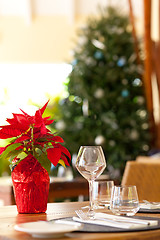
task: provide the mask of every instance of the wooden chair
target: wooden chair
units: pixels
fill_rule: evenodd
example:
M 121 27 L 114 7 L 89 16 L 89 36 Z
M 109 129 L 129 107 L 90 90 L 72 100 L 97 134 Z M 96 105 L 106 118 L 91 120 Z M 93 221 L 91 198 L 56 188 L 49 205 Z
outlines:
M 157 2 L 158 6 L 156 10 L 159 16 L 157 23 L 157 31 L 159 35 L 156 41 L 153 39 L 152 32 L 153 25 L 152 24 L 152 16 L 154 13 L 152 9 L 156 1 L 148 0 L 143 0 L 143 12 L 142 14 L 144 18 L 143 38 L 144 52 L 144 75 L 143 77 L 146 100 L 150 121 L 150 128 L 152 136 L 152 147 L 157 148 L 155 149 L 160 149 L 160 121 L 159 117 L 160 113 L 160 30 L 159 32 L 160 26 L 160 1 Z M 128 0 L 130 17 L 133 31 L 133 35 L 135 44 L 135 50 L 137 57 L 138 61 L 140 61 L 139 53 L 139 49 L 136 30 L 134 13 L 132 5 L 133 0 Z M 153 101 L 154 96 L 157 92 L 157 99 Z
M 85 178 L 81 177 L 77 177 L 71 180 L 59 180 L 58 182 L 58 178 L 56 181 L 56 178 L 52 178 L 50 183 L 50 187 L 48 201 L 50 203 L 58 201 L 66 201 L 73 199 L 76 201 L 78 200 L 79 201 L 88 200 L 89 198 L 89 186 L 88 182 Z M 103 181 L 104 180 L 110 180 L 108 175 L 107 175 L 104 174 L 99 177 L 99 180 Z
M 159 201 L 160 203 L 160 162 L 156 161 L 148 161 L 144 162 L 132 161 L 128 161 L 125 168 L 121 184 L 124 185 L 136 185 L 139 199 L 141 201 L 145 199 L 149 201 Z
M 156 157 L 144 156 L 139 156 L 136 158 L 136 162 L 149 163 L 147 162 L 154 163 L 152 162 L 159 163 L 160 163 L 160 157 Z
M 56 180 L 51 181 L 50 186 L 48 201 L 50 203 L 54 202 L 57 200 L 63 201 L 62 200 L 62 199 L 65 200 L 72 199 L 70 198 L 75 198 L 79 199 L 79 196 L 83 196 L 83 197 L 88 199 L 89 195 L 89 188 L 87 180 L 86 180 L 83 178 L 76 178 L 76 179 L 65 181 L 54 181 Z

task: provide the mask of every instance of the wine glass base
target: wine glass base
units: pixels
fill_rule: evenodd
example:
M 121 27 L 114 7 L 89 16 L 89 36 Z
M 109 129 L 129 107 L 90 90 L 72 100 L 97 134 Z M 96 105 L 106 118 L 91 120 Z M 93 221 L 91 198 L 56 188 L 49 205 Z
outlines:
M 103 209 L 107 207 L 108 208 L 107 206 L 93 206 L 94 209 Z M 89 209 L 91 207 L 88 205 L 81 207 L 81 209 Z
M 95 217 L 95 212 L 93 210 L 89 209 L 87 213 L 87 217 L 91 219 L 94 219 Z

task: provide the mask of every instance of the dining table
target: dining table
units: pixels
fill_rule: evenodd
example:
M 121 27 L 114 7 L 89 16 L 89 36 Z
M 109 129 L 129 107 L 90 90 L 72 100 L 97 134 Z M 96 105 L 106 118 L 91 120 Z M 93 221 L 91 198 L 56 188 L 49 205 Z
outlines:
M 83 207 L 88 206 L 89 202 L 85 201 L 81 202 L 66 202 L 52 203 L 48 203 L 47 207 L 47 211 L 45 213 L 31 214 L 18 214 L 16 205 L 4 206 L 0 207 L 0 240 L 23 240 L 36 239 L 31 235 L 27 233 L 15 230 L 15 225 L 18 225 L 24 223 L 40 221 L 51 221 L 54 219 L 72 218 L 72 217 L 76 216 L 75 210 L 81 209 Z M 147 240 L 160 240 L 160 229 L 153 230 L 138 231 L 120 232 L 84 232 L 76 231 L 70 232 L 64 235 L 57 239 L 66 240 L 68 239 L 77 240 L 83 239 L 88 240 Z M 140 216 L 153 217 L 160 218 L 160 213 L 137 213 L 136 216 Z M 112 214 L 108 208 L 100 209 L 95 211 L 103 211 L 101 212 Z M 56 238 L 51 237 L 51 240 L 56 239 Z M 47 239 L 45 238 L 38 238 L 41 239 Z

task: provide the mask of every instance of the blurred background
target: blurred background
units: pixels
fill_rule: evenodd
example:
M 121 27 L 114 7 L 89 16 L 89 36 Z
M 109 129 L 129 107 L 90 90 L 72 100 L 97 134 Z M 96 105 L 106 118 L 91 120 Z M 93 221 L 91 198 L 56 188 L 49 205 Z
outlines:
M 151 70 L 152 54 L 158 62 L 155 54 L 157 50 L 152 51 L 151 42 L 159 42 L 159 27 L 158 0 L 147 1 L 137 0 L 131 1 L 125 0 L 24 0 L 0 0 L 0 125 L 6 124 L 5 119 L 11 117 L 11 113 L 18 113 L 20 108 L 32 115 L 37 108 L 42 106 L 50 99 L 49 105 L 46 113 L 55 119 L 52 129 L 65 139 L 65 146 L 70 150 L 72 157 L 72 173 L 74 177 L 77 173 L 74 168 L 76 155 L 81 145 L 102 145 L 107 161 L 107 172 L 111 178 L 121 179 L 126 161 L 135 160 L 138 155 L 152 155 L 159 152 L 159 93 L 156 66 Z M 9 175 L 8 162 L 0 163 L 0 176 Z M 57 174 L 57 169 L 52 168 L 52 175 Z M 1 147 L 5 144 L 2 140 Z

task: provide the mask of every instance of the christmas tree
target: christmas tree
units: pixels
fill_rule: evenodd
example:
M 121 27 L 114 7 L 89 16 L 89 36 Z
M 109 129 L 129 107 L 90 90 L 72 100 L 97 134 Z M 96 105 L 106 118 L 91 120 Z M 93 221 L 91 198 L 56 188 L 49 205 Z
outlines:
M 102 145 L 107 161 L 107 165 L 123 170 L 127 160 L 133 160 L 139 155 L 146 155 L 149 149 L 150 136 L 149 127 L 148 115 L 144 93 L 142 77 L 141 79 L 143 69 L 142 65 L 137 63 L 134 51 L 134 44 L 132 34 L 132 29 L 128 17 L 121 14 L 119 10 L 110 7 L 106 9 L 101 9 L 99 18 L 90 18 L 84 28 L 80 30 L 78 37 L 78 42 L 74 51 L 74 59 L 72 63 L 73 69 L 68 79 L 67 87 L 68 97 L 60 101 L 59 106 L 61 110 L 61 118 L 63 121 L 57 122 L 56 126 L 63 131 L 61 134 L 67 144 L 67 146 L 72 154 L 77 153 L 81 145 Z

